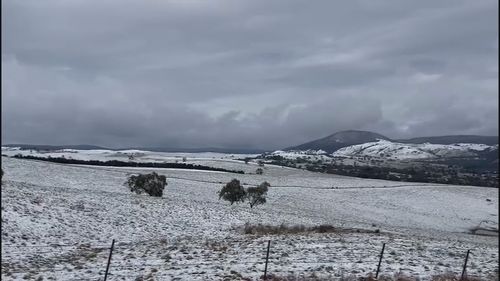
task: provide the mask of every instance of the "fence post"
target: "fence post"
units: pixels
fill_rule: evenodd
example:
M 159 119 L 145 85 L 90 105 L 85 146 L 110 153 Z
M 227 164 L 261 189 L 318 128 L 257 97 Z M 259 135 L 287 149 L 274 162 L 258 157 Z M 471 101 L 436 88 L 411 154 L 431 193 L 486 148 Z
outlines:
M 463 280 L 465 276 L 467 263 L 468 261 L 470 250 L 471 249 L 467 250 L 467 252 L 465 260 L 463 267 L 463 272 L 462 270 L 461 279 L 459 280 Z
M 115 239 L 113 239 L 112 242 L 109 255 L 106 269 L 104 279 L 104 281 L 108 280 L 107 279 L 108 273 L 111 259 L 113 250 L 114 248 Z
M 267 273 L 268 261 L 270 249 L 270 246 L 271 240 L 268 240 L 267 252 L 266 257 L 265 267 L 264 276 L 264 280 L 268 279 L 267 278 Z
M 381 251 L 379 260 L 376 273 L 375 278 L 378 278 L 378 276 L 380 268 L 381 262 L 382 260 L 385 247 L 385 243 L 383 243 L 382 251 Z

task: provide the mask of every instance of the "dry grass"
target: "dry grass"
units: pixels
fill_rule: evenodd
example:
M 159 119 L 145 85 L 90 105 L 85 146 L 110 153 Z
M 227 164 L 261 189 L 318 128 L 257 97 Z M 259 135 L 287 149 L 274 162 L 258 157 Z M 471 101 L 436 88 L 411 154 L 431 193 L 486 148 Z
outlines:
M 462 280 L 460 275 L 456 275 L 452 273 L 444 273 L 446 274 L 442 274 L 433 276 L 431 280 L 434 281 L 461 281 L 459 280 L 466 281 L 481 281 L 485 280 L 492 281 L 495 279 L 488 279 L 490 278 L 485 279 L 477 278 L 479 277 L 468 276 L 464 276 L 464 278 Z
M 311 275 L 307 276 L 300 276 L 290 275 L 286 276 L 268 275 L 268 277 L 264 280 L 273 281 L 325 281 L 334 280 L 330 277 L 320 277 L 312 273 Z M 263 279 L 263 276 L 261 276 L 261 279 Z
M 292 275 L 284 276 L 270 275 L 264 280 L 273 281 L 334 281 L 332 280 L 341 281 L 417 281 L 421 278 L 409 276 L 401 273 L 397 273 L 392 276 L 383 275 L 378 278 L 375 278 L 372 273 L 365 277 L 360 277 L 350 276 L 338 278 L 330 277 L 320 277 L 314 274 L 306 276 L 298 276 Z M 451 273 L 441 274 L 432 276 L 431 280 L 434 281 L 498 281 L 498 276 L 493 276 L 489 278 L 479 278 L 475 277 L 467 276 L 462 279 L 460 275 L 456 275 Z M 261 276 L 260 280 L 263 280 L 263 276 Z
M 324 224 L 317 226 L 307 227 L 303 225 L 288 225 L 282 224 L 278 226 L 272 225 L 265 225 L 261 224 L 253 225 L 248 223 L 244 225 L 243 230 L 243 234 L 264 235 L 274 235 L 291 234 L 314 233 L 344 233 L 348 232 L 365 233 L 377 233 L 381 232 L 377 229 L 373 230 L 351 229 L 335 227 L 331 225 Z
M 337 232 L 336 228 L 330 225 L 322 225 L 314 227 L 306 227 L 303 225 L 288 225 L 282 224 L 278 226 L 270 225 L 265 225 L 261 224 L 253 225 L 246 223 L 243 230 L 245 234 L 268 235 L 292 234 L 307 233 L 315 232 L 320 233 L 332 233 Z

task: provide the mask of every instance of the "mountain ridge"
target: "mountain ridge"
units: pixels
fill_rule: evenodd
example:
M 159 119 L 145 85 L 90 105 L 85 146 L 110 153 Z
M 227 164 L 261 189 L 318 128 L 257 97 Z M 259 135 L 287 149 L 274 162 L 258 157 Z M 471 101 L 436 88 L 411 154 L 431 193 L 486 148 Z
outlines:
M 114 148 L 109 148 L 100 146 L 84 144 L 74 145 L 54 145 L 32 144 L 2 144 L 2 146 L 7 147 L 19 147 L 24 150 L 28 149 L 47 150 L 75 149 L 78 150 L 109 150 L 114 151 L 125 150 L 129 150 L 133 149 L 157 152 L 184 152 L 189 153 L 212 152 L 220 153 L 237 154 L 259 154 L 267 151 L 262 149 L 242 148 L 219 148 L 215 147 L 197 148 L 180 148 L 158 147 L 136 147 Z
M 372 132 L 367 131 L 355 130 L 347 130 L 343 131 L 340 131 L 322 138 L 308 142 L 295 146 L 289 147 L 284 149 L 285 151 L 294 150 L 322 150 L 331 153 L 343 147 L 376 141 L 379 139 L 390 140 L 390 139 L 380 134 Z
M 394 141 L 405 143 L 413 143 L 418 144 L 422 143 L 443 144 L 466 143 L 483 144 L 490 145 L 494 145 L 499 143 L 499 136 L 467 135 L 446 135 L 442 136 L 437 136 L 419 137 L 407 139 L 399 139 Z
M 444 144 L 467 143 L 493 145 L 498 144 L 498 136 L 465 135 L 452 135 L 438 136 L 418 137 L 406 139 L 392 139 L 377 133 L 368 131 L 354 130 L 347 130 L 343 131 L 340 131 L 325 137 L 294 146 L 283 149 L 285 151 L 300 150 L 298 151 L 315 150 L 322 150 L 328 153 L 332 153 L 342 148 L 354 145 L 358 145 L 366 143 L 375 142 L 379 140 L 411 144 L 421 144 L 425 143 L 438 144 Z
M 437 136 L 417 137 L 406 139 L 392 139 L 383 135 L 374 132 L 358 130 L 344 130 L 328 135 L 328 136 L 297 145 L 288 147 L 282 150 L 287 151 L 297 150 L 301 151 L 314 150 L 322 150 L 328 153 L 332 153 L 342 148 L 346 147 L 370 142 L 374 142 L 380 139 L 395 142 L 411 144 L 421 144 L 425 143 L 440 144 L 468 143 L 494 145 L 499 143 L 499 136 L 465 135 L 451 135 Z M 193 152 L 191 153 L 203 152 L 257 154 L 272 150 L 249 148 L 220 148 L 216 147 L 194 148 L 149 147 L 145 147 L 109 148 L 101 146 L 85 144 L 71 145 L 55 145 L 33 144 L 5 144 L 4 147 L 20 147 L 24 149 L 58 150 L 63 149 L 94 150 L 92 149 L 117 150 L 135 149 L 162 152 Z

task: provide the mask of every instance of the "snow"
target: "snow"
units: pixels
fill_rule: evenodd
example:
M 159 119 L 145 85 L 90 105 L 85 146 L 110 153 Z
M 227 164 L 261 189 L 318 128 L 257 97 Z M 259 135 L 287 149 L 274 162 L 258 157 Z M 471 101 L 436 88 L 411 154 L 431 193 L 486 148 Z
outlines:
M 3 151 L 17 151 L 21 149 L 20 147 L 6 147 L 2 146 L 1 148 L 3 153 Z
M 278 150 L 269 154 L 269 156 L 278 156 L 282 157 L 286 159 L 295 160 L 299 158 L 306 158 L 312 161 L 322 160 L 326 160 L 330 159 L 331 161 L 331 157 L 327 155 L 327 152 L 322 150 L 307 150 L 303 151 L 297 150 L 284 151 Z
M 483 151 L 489 149 L 498 149 L 498 145 L 492 146 L 481 144 L 460 143 L 447 145 L 426 143 L 422 144 L 408 144 L 393 142 L 385 140 L 379 140 L 376 142 L 370 142 L 357 145 L 354 145 L 342 148 L 332 153 L 332 157 L 347 157 L 358 156 L 381 157 L 392 159 L 431 159 L 443 157 L 467 157 L 476 156 L 478 151 Z
M 2 280 L 36 279 L 40 276 L 63 280 L 102 280 L 111 241 L 116 239 L 110 271 L 112 280 L 133 280 L 137 277 L 151 275 L 160 280 L 224 280 L 241 280 L 232 271 L 255 280 L 262 275 L 267 240 L 272 239 L 269 272 L 282 274 L 311 272 L 336 278 L 345 275 L 365 276 L 376 269 L 377 260 L 382 244 L 386 242 L 386 251 L 382 265 L 382 274 L 391 275 L 400 271 L 428 280 L 432 274 L 450 271 L 460 273 L 466 251 L 471 248 L 469 274 L 485 277 L 498 269 L 498 237 L 472 235 L 469 230 L 478 226 L 498 229 L 498 189 L 481 187 L 394 182 L 315 173 L 265 164 L 263 175 L 172 169 L 105 167 L 60 164 L 2 157 L 2 168 L 5 172 L 2 185 Z M 331 224 L 338 227 L 355 227 L 369 230 L 380 229 L 380 233 L 346 233 L 267 236 L 244 235 L 239 228 L 246 223 L 308 225 Z M 267 203 L 252 209 L 246 204 L 231 204 L 218 200 L 217 191 L 232 178 L 237 178 L 246 186 L 256 185 L 264 181 L 271 183 Z M 133 194 L 123 185 L 129 174 L 154 171 L 166 176 L 168 184 L 161 199 Z M 238 161 L 242 155 L 192 153 L 187 157 L 206 164 L 254 172 L 257 164 Z M 63 152 L 50 153 L 54 158 L 57 153 L 73 154 L 88 159 L 109 159 L 113 152 Z M 139 159 L 177 159 L 188 154 L 140 152 L 146 154 Z
M 188 164 L 211 166 L 219 168 L 230 169 L 234 165 L 230 162 L 242 163 L 244 161 L 236 159 L 243 159 L 249 157 L 255 157 L 260 154 L 228 154 L 211 152 L 195 153 L 184 153 L 156 152 L 140 150 L 83 150 L 67 149 L 52 151 L 22 150 L 2 147 L 2 154 L 8 156 L 14 156 L 18 154 L 25 156 L 32 156 L 44 158 L 50 157 L 55 158 L 63 157 L 68 159 L 83 160 L 90 160 L 109 161 L 113 160 L 124 161 L 157 163 L 165 163 L 184 162 Z M 255 171 L 256 167 L 249 165 L 242 168 L 246 172 Z
M 489 150 L 498 150 L 498 145 L 491 146 L 483 144 L 459 143 L 447 145 L 426 143 L 420 144 L 412 144 L 392 142 L 387 140 L 379 139 L 377 141 L 344 147 L 331 154 L 327 154 L 324 150 L 291 150 L 287 151 L 277 150 L 266 156 L 279 156 L 291 160 L 295 160 L 302 158 L 311 162 L 320 161 L 329 161 L 336 159 L 359 157 L 382 158 L 388 160 L 420 160 L 459 157 L 474 157 L 478 156 L 478 152 Z

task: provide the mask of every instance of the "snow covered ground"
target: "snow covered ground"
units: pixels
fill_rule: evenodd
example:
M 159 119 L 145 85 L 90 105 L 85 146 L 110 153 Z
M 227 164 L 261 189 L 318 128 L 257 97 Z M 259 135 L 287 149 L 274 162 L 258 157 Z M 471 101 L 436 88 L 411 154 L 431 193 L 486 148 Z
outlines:
M 432 144 L 428 143 L 420 144 L 409 144 L 393 142 L 385 140 L 379 140 L 379 141 L 350 146 L 339 149 L 332 154 L 335 157 L 369 156 L 370 157 L 384 157 L 388 159 L 431 159 L 443 157 L 470 157 L 476 156 L 477 151 L 492 150 L 498 150 L 498 145 L 492 146 L 481 144 L 462 143 L 446 145 L 442 144 Z
M 279 150 L 273 152 L 265 155 L 267 159 L 271 159 L 275 156 L 281 157 L 288 160 L 302 160 L 302 162 L 315 163 L 333 163 L 337 165 L 352 165 L 356 164 L 361 166 L 372 165 L 370 160 L 374 160 L 383 161 L 383 166 L 393 166 L 386 161 L 398 161 L 396 165 L 404 163 L 409 163 L 413 161 L 446 159 L 479 157 L 479 153 L 497 151 L 498 145 L 489 146 L 484 144 L 460 143 L 446 145 L 442 144 L 432 144 L 428 143 L 418 144 L 392 142 L 387 140 L 379 140 L 377 141 L 344 147 L 330 154 L 322 150 L 289 150 L 285 151 Z
M 2 183 L 2 280 L 79 280 L 103 280 L 111 240 L 116 239 L 108 280 L 135 280 L 138 276 L 150 280 L 240 280 L 246 277 L 256 280 L 263 272 L 267 240 L 272 239 L 269 272 L 286 275 L 313 273 L 334 278 L 351 275 L 364 276 L 376 269 L 378 255 L 384 242 L 387 246 L 381 268 L 383 274 L 391 275 L 399 271 L 426 279 L 435 274 L 446 272 L 460 272 L 467 249 L 472 249 L 468 273 L 485 278 L 498 272 L 498 237 L 471 235 L 470 230 L 477 226 L 498 229 L 498 189 L 479 187 L 393 182 L 315 173 L 265 164 L 263 176 L 253 173 L 258 165 L 234 160 L 246 157 L 241 155 L 165 154 L 146 153 L 138 158 L 158 159 L 187 157 L 187 163 L 197 163 L 253 172 L 244 175 L 219 172 L 172 169 L 126 168 L 67 165 L 2 157 L 2 168 L 5 172 Z M 338 227 L 354 227 L 371 230 L 379 229 L 380 233 L 342 233 L 271 236 L 245 235 L 239 228 L 246 223 L 308 225 L 331 224 Z M 267 203 L 252 209 L 246 204 L 230 204 L 219 200 L 216 192 L 233 177 L 248 185 L 256 185 L 266 180 L 271 184 Z M 162 198 L 131 194 L 123 184 L 130 174 L 154 171 L 166 175 L 168 184 Z M 88 159 L 103 160 L 101 153 L 72 153 Z M 18 153 L 2 149 L 3 154 Z

